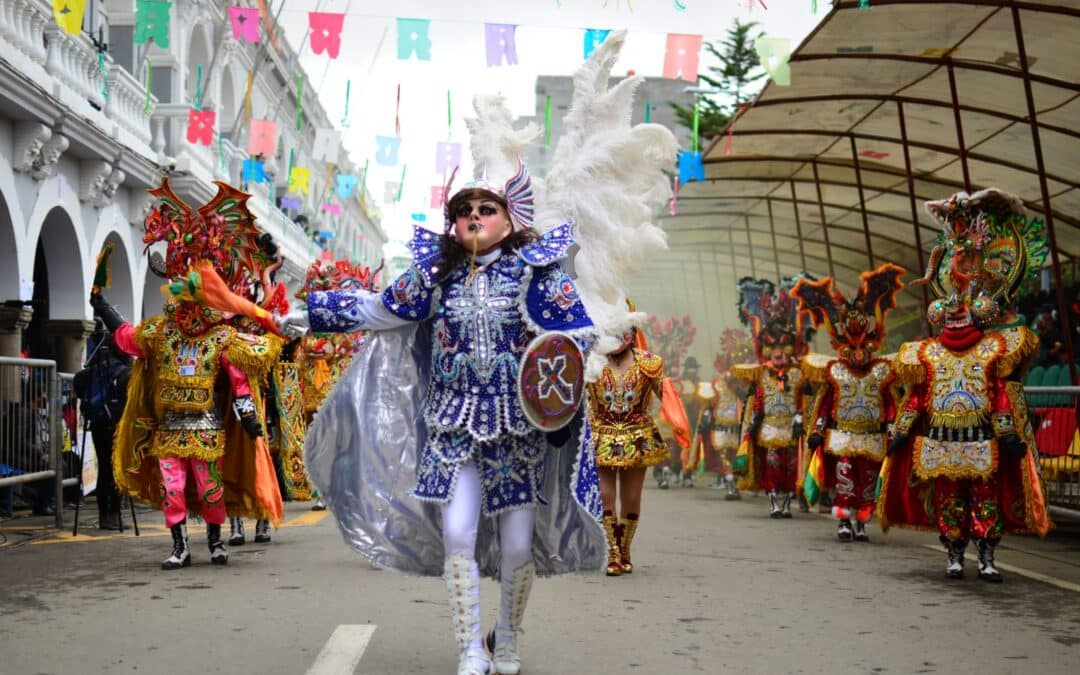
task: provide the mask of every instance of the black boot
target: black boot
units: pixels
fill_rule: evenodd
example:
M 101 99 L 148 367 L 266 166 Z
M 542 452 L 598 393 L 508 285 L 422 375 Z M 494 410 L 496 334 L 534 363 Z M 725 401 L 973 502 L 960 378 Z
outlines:
M 837 533 L 838 539 L 842 542 L 850 542 L 853 538 L 853 532 L 850 520 L 843 519 L 839 521 Z
M 230 530 L 229 545 L 238 546 L 245 544 L 245 537 L 242 517 L 234 517 L 230 519 Z
M 793 517 L 791 510 L 791 503 L 796 494 L 788 492 L 784 497 L 781 504 L 780 513 L 781 518 L 789 519 Z
M 962 540 L 955 541 L 943 540 L 947 550 L 947 559 L 946 578 L 951 579 L 962 579 L 964 575 L 964 555 L 968 541 Z
M 774 519 L 782 517 L 780 501 L 780 496 L 776 491 L 770 490 L 767 494 L 769 501 L 769 516 Z
M 269 521 L 261 519 L 256 521 L 255 540 L 256 543 L 266 543 L 271 541 L 271 537 L 269 531 Z
M 228 562 L 228 553 L 225 544 L 221 538 L 221 524 L 207 524 L 207 540 L 212 564 L 219 565 L 226 565 Z
M 173 548 L 170 557 L 163 561 L 161 567 L 164 570 L 172 570 L 190 566 L 191 564 L 191 558 L 188 546 L 188 534 L 186 525 L 186 521 L 182 521 L 170 528 L 173 541 Z
M 994 565 L 994 551 L 1000 540 L 995 540 L 982 539 L 977 540 L 978 554 L 978 577 L 983 580 L 994 583 L 1002 583 L 1003 577 Z

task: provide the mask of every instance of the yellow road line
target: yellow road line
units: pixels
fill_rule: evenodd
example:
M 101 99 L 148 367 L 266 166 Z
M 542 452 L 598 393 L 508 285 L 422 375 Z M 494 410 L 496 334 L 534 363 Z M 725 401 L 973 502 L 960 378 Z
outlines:
M 63 543 L 105 541 L 123 538 L 128 539 L 134 537 L 134 530 L 125 526 L 125 533 L 100 534 L 90 535 L 82 532 L 77 536 L 73 536 L 69 530 L 57 532 L 50 537 L 28 542 L 28 545 L 42 545 Z M 329 511 L 309 511 L 281 524 L 281 527 L 295 527 L 312 526 L 320 522 L 329 515 Z M 171 535 L 169 531 L 163 524 L 151 524 L 149 525 L 140 525 L 140 537 L 163 537 Z
M 304 526 L 309 526 L 314 525 L 320 522 L 329 515 L 329 511 L 309 511 L 304 513 L 289 521 L 283 523 L 281 527 Z

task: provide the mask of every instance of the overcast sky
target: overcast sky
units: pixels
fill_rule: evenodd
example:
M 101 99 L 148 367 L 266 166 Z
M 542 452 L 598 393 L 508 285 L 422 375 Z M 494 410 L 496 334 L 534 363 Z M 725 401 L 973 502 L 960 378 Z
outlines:
M 435 173 L 435 143 L 448 139 L 468 145 L 464 117 L 471 114 L 471 99 L 477 93 L 503 93 L 515 115 L 526 116 L 536 113 L 535 82 L 538 75 L 570 75 L 582 63 L 584 29 L 630 29 L 615 75 L 631 70 L 646 76 L 661 76 L 667 33 L 702 34 L 706 42 L 721 39 L 735 17 L 759 22 L 768 36 L 790 38 L 794 49 L 830 8 L 827 0 L 819 0 L 818 15 L 811 14 L 811 0 L 763 0 L 755 0 L 751 8 L 745 0 L 398 0 L 286 0 L 279 18 L 292 45 L 301 51 L 301 62 L 332 119 L 340 120 L 345 112 L 346 81 L 350 82 L 348 127 L 344 128 L 343 145 L 358 166 L 374 155 L 376 135 L 394 136 L 396 89 L 401 85 L 399 163 L 393 167 L 377 166 L 372 158 L 367 188 L 382 210 L 384 227 L 393 241 L 408 238 L 413 212 L 438 217 L 429 207 L 431 186 L 441 184 L 443 175 Z M 314 54 L 305 39 L 310 11 L 346 13 L 341 52 L 336 60 Z M 431 61 L 398 60 L 396 17 L 430 19 Z M 515 23 L 518 66 L 486 66 L 484 23 Z M 403 164 L 407 166 L 401 202 L 395 205 L 382 204 L 385 182 L 400 180 Z M 447 126 L 447 89 L 452 93 L 452 127 Z M 702 49 L 702 69 L 716 62 Z

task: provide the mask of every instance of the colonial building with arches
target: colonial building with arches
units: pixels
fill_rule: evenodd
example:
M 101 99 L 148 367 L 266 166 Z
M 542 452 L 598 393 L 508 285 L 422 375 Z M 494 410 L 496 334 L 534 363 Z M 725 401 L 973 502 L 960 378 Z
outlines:
M 143 220 L 154 204 L 147 193 L 167 173 L 176 192 L 191 205 L 203 204 L 215 191 L 212 180 L 224 180 L 253 193 L 249 204 L 263 229 L 272 234 L 287 259 L 279 275 L 292 287 L 302 279 L 309 261 L 324 255 L 355 258 L 375 266 L 386 238 L 369 199 L 346 199 L 340 215 L 326 216 L 318 209 L 332 175 L 326 163 L 312 158 L 315 129 L 334 126 L 311 88 L 301 89 L 303 121 L 296 130 L 298 58 L 284 40 L 268 39 L 257 45 L 235 42 L 229 27 L 226 2 L 215 0 L 178 0 L 172 4 L 168 45 L 134 44 L 135 0 L 87 0 L 80 35 L 67 34 L 55 23 L 51 3 L 41 0 L 0 0 L 0 355 L 55 358 L 62 373 L 80 368 L 84 342 L 93 325 L 88 299 L 97 254 L 106 243 L 113 243 L 111 300 L 131 321 L 160 312 L 160 280 L 149 270 L 142 242 Z M 243 184 L 241 174 L 247 146 L 247 119 L 276 119 L 279 131 L 276 156 L 264 158 L 268 182 Z M 278 205 L 287 188 L 286 164 L 291 156 L 296 165 L 311 167 L 310 189 L 299 210 L 283 211 Z M 208 147 L 187 142 L 188 115 L 199 90 L 202 110 L 216 110 L 215 142 Z M 333 170 L 358 173 L 343 151 Z M 318 242 L 312 230 L 334 229 L 336 238 Z M 275 35 L 274 19 L 263 10 L 263 31 Z M 300 214 L 308 216 L 308 228 L 296 223 Z

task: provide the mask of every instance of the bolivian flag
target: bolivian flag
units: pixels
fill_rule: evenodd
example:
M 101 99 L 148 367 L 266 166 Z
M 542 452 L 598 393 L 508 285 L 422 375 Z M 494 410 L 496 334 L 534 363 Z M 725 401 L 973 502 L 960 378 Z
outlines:
M 819 501 L 821 495 L 825 488 L 825 473 L 824 450 L 824 446 L 819 446 L 814 452 L 811 459 L 804 482 L 803 488 L 804 494 L 809 504 L 814 505 Z

